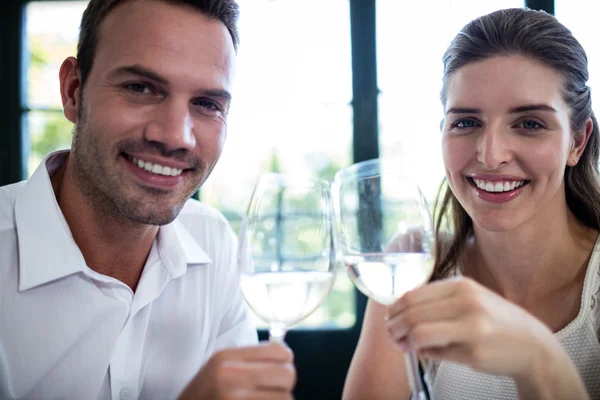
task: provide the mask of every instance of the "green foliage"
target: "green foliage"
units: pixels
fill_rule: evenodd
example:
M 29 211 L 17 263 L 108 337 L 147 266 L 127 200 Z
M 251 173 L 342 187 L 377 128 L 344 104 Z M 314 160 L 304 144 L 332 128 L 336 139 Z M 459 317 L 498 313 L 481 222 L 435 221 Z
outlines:
M 60 148 L 66 148 L 70 147 L 71 139 L 72 123 L 64 118 L 62 114 L 54 112 L 44 113 L 45 119 L 43 129 L 41 135 L 32 135 L 31 140 L 31 148 L 32 152 L 41 157 L 42 157 L 51 152 Z
M 48 49 L 43 46 L 39 37 L 32 36 L 29 43 L 30 51 L 30 68 L 35 69 L 41 69 L 45 67 L 49 62 L 50 57 L 49 54 Z
M 273 148 L 272 150 L 270 159 L 269 164 L 268 172 L 278 173 L 281 172 L 281 164 L 280 162 L 278 153 L 276 148 Z
M 53 70 L 62 60 L 63 53 L 67 53 L 74 44 L 67 43 L 58 36 L 38 34 L 28 36 L 29 63 L 28 67 L 29 93 L 29 98 L 39 101 L 50 98 L 49 89 L 55 87 L 46 81 L 49 70 Z M 72 127 L 72 123 L 65 119 L 61 112 L 51 111 L 31 111 L 28 115 L 28 132 L 31 146 L 30 150 L 29 169 L 31 173 L 45 155 L 58 149 L 70 147 Z M 53 108 L 57 105 L 41 103 L 45 107 Z

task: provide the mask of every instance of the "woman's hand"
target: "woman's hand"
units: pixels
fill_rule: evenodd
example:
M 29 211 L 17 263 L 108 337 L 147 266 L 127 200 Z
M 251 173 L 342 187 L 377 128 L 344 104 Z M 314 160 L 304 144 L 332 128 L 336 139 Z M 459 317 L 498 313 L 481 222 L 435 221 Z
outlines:
M 392 338 L 401 348 L 414 350 L 420 355 L 430 359 L 451 361 L 468 366 L 477 371 L 493 374 L 509 376 L 517 378 L 530 372 L 533 364 L 548 349 L 552 349 L 558 344 L 550 330 L 541 322 L 524 310 L 472 280 L 468 278 L 455 278 L 432 283 L 407 293 L 389 308 L 387 325 Z
M 387 327 L 393 341 L 403 349 L 416 351 L 419 356 L 435 360 L 445 360 L 465 365 L 479 372 L 512 377 L 517 385 L 521 398 L 535 399 L 588 399 L 587 395 L 574 365 L 549 328 L 528 312 L 472 280 L 467 278 L 455 278 L 432 283 L 409 292 L 388 309 Z

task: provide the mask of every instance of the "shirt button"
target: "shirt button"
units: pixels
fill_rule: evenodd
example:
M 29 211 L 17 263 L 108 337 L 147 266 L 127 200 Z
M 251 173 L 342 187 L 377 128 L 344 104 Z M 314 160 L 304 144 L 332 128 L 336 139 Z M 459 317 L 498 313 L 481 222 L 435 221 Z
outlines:
M 132 394 L 130 389 L 128 388 L 122 388 L 119 393 L 120 399 L 123 400 L 129 400 L 132 398 Z

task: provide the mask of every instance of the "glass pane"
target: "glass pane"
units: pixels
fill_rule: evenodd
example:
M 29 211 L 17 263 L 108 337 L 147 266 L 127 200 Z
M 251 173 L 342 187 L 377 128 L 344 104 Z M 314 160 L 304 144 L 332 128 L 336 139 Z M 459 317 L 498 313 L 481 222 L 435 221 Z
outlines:
M 81 16 L 88 1 L 43 1 L 29 3 L 26 7 L 26 27 L 27 37 L 26 42 L 29 67 L 27 73 L 28 85 L 27 96 L 27 105 L 31 108 L 62 108 L 61 104 L 58 75 L 60 66 L 65 58 L 76 54 L 76 46 Z
M 44 1 L 28 3 L 25 10 L 26 16 L 27 82 L 27 91 L 26 106 L 30 109 L 51 109 L 62 110 L 58 75 L 61 64 L 66 57 L 75 55 L 80 20 L 87 1 Z M 71 140 L 72 124 L 63 116 L 62 112 L 44 112 L 34 111 L 27 114 L 25 120 L 25 134 L 29 136 L 30 149 L 28 161 L 28 175 L 31 175 L 43 157 L 49 152 L 59 149 L 70 147 Z
M 380 147 L 382 155 L 397 155 L 411 159 L 419 172 L 419 181 L 431 205 L 444 175 L 440 139 L 440 123 L 444 114 L 439 98 L 443 68 L 442 57 L 447 46 L 460 29 L 472 19 L 498 9 L 524 6 L 524 0 L 438 0 L 403 2 L 392 0 L 377 0 L 377 36 L 378 82 L 381 92 L 379 100 Z
M 593 0 L 555 0 L 555 14 L 559 21 L 571 30 L 576 39 L 580 42 L 586 52 L 588 59 L 589 80 L 588 84 L 591 88 L 593 109 L 598 117 L 600 101 L 600 50 L 597 44 L 598 33 L 595 24 L 597 24 L 597 14 L 590 11 L 596 9 L 597 1 Z
M 221 159 L 200 192 L 202 200 L 218 208 L 230 219 L 233 229 L 237 232 L 241 213 L 245 212 L 258 173 L 272 171 L 309 171 L 322 178 L 332 179 L 336 170 L 351 163 L 352 122 L 351 95 L 351 64 L 349 14 L 348 0 L 302 0 L 240 0 L 240 33 L 241 39 L 233 104 L 229 119 L 228 138 Z M 332 293 L 325 304 L 299 326 L 307 326 L 349 327 L 355 323 L 354 290 L 344 271 L 340 270 Z
M 72 136 L 73 124 L 65 118 L 62 112 L 31 111 L 26 114 L 26 125 L 28 129 L 31 148 L 28 161 L 29 176 L 33 173 L 46 154 L 56 150 L 70 148 Z

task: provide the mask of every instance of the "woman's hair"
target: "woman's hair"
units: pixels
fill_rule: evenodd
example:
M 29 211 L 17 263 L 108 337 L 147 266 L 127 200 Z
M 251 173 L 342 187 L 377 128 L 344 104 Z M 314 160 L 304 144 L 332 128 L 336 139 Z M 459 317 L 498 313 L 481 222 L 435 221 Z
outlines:
M 465 65 L 495 56 L 510 55 L 520 55 L 537 60 L 557 71 L 564 78 L 563 97 L 570 110 L 570 127 L 572 132 L 580 132 L 585 129 L 587 118 L 592 118 L 593 130 L 579 162 L 573 167 L 567 166 L 564 177 L 567 206 L 585 226 L 600 230 L 600 182 L 598 169 L 599 147 L 599 132 L 597 122 L 592 110 L 590 89 L 587 85 L 588 77 L 588 65 L 585 51 L 569 30 L 548 13 L 522 8 L 500 10 L 473 20 L 462 29 L 453 40 L 443 56 L 444 70 L 441 100 L 444 105 L 447 99 L 447 86 L 452 74 Z M 465 245 L 473 233 L 473 222 L 444 180 L 440 189 L 435 207 L 435 228 L 438 245 L 436 251 L 436 263 L 432 280 L 448 276 L 452 269 L 461 264 Z M 452 229 L 452 237 L 449 241 L 442 227 L 447 222 Z

